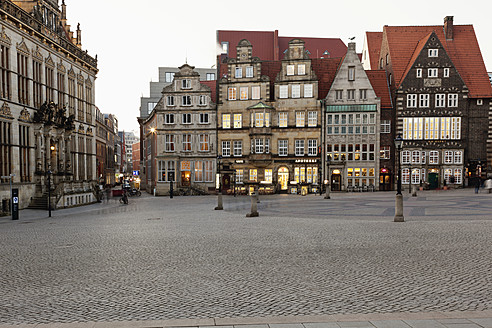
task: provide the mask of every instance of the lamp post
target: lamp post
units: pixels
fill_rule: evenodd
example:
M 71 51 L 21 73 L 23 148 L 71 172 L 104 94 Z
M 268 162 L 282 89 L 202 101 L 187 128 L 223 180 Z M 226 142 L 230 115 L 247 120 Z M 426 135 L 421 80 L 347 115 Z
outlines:
M 397 152 L 398 168 L 397 187 L 397 191 L 395 203 L 395 213 L 394 222 L 404 222 L 403 209 L 403 200 L 401 180 L 401 166 L 400 153 L 402 149 L 403 143 L 403 138 L 399 133 L 394 141 Z
M 330 179 L 331 181 L 330 172 L 330 168 L 329 170 L 331 159 L 331 155 L 327 155 L 327 161 L 326 159 L 327 166 L 327 170 L 328 174 L 327 179 L 327 183 L 325 183 L 326 187 L 326 190 L 324 199 L 330 199 Z
M 47 176 L 48 182 L 48 207 L 49 217 L 51 217 L 51 176 L 52 172 L 53 171 L 49 170 L 47 172 L 48 178 Z
M 220 155 L 218 156 L 217 157 L 217 168 L 219 181 L 218 188 L 219 186 L 218 195 L 218 204 L 216 208 L 215 206 L 215 210 L 223 210 L 222 193 L 222 186 L 221 167 L 221 162 L 222 156 Z

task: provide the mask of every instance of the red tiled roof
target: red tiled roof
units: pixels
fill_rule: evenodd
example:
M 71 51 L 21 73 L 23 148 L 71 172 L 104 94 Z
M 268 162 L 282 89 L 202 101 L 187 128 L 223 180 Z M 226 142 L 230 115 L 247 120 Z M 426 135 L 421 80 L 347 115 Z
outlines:
M 377 97 L 381 98 L 381 108 L 393 108 L 391 98 L 390 90 L 385 70 L 367 70 L 366 73 L 375 92 Z
M 270 99 L 272 100 L 275 98 L 274 85 L 276 78 L 278 74 L 281 70 L 282 65 L 281 61 L 263 61 L 261 64 L 261 75 L 265 75 L 270 77 Z
M 309 51 L 309 58 L 337 58 L 341 57 L 345 55 L 347 51 L 347 47 L 340 38 L 320 38 L 298 37 L 279 37 L 279 43 L 280 59 L 284 58 L 284 52 L 289 46 L 289 42 L 293 39 L 302 39 L 305 43 L 305 50 Z M 324 55 L 325 50 L 330 54 Z
M 208 81 L 200 81 L 201 84 L 208 86 L 211 90 L 211 98 L 214 103 L 216 103 L 216 91 L 217 81 L 215 80 L 210 80 Z
M 413 64 L 411 61 L 415 56 L 419 46 L 419 42 L 432 32 L 435 32 L 469 90 L 469 96 L 473 98 L 486 97 L 492 97 L 492 88 L 488 78 L 486 69 L 477 39 L 472 25 L 453 25 L 453 40 L 446 40 L 442 24 L 437 26 L 384 26 L 383 33 L 383 38 L 388 44 L 394 75 L 396 85 L 399 86 L 409 65 Z
M 229 52 L 228 57 L 232 58 L 236 58 L 236 47 L 241 39 L 247 39 L 253 46 L 252 55 L 266 61 L 279 60 L 283 58 L 285 49 L 288 49 L 288 43 L 293 39 L 302 39 L 305 43 L 305 49 L 312 53 L 308 56 L 311 58 L 329 57 L 333 58 L 342 56 L 346 53 L 347 47 L 340 38 L 321 38 L 299 37 L 278 37 L 278 31 L 247 31 L 217 30 L 217 43 L 225 42 L 229 42 Z M 329 56 L 322 54 L 326 51 L 329 51 Z M 278 55 L 276 56 L 276 50 Z
M 366 37 L 368 48 L 371 69 L 378 69 L 378 63 L 380 52 L 381 45 L 383 37 L 383 32 L 366 32 Z
M 312 59 L 312 65 L 314 70 L 318 78 L 318 99 L 324 99 L 330 89 L 335 77 L 339 66 L 344 58 L 330 58 L 328 59 Z

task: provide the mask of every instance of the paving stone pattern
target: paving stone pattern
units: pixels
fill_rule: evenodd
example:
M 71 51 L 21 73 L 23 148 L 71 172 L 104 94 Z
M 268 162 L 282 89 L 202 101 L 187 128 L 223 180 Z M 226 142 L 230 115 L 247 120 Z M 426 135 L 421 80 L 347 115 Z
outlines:
M 213 211 L 217 201 L 214 196 L 165 198 L 145 196 L 131 199 L 128 206 L 113 202 L 54 212 L 51 219 L 43 211 L 23 210 L 19 222 L 0 217 L 0 324 L 17 324 L 177 319 L 182 318 L 218 318 L 383 313 L 403 312 L 410 313 L 444 311 L 479 311 L 492 309 L 492 194 L 474 195 L 472 190 L 445 193 L 421 193 L 421 201 L 406 197 L 406 223 L 394 223 L 388 212 L 394 202 L 394 193 L 333 194 L 331 201 L 319 196 L 284 196 L 260 197 L 259 218 L 247 218 L 249 197 L 224 197 L 224 211 Z M 421 216 L 411 216 L 412 211 Z

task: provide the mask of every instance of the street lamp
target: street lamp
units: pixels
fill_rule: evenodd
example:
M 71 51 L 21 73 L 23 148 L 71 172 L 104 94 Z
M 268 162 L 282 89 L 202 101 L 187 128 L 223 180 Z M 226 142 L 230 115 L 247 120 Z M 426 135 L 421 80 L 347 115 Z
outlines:
M 51 217 L 51 176 L 52 172 L 53 171 L 49 170 L 46 172 L 48 176 L 47 178 L 48 180 L 48 207 L 49 217 Z
M 328 174 L 327 179 L 325 184 L 326 192 L 325 190 L 325 195 L 324 199 L 330 199 L 330 178 L 331 180 L 330 173 L 330 168 L 329 170 L 331 159 L 331 155 L 327 155 L 327 168 Z
M 219 187 L 218 194 L 218 204 L 216 208 L 215 206 L 215 210 L 223 210 L 222 193 L 222 186 L 221 167 L 221 162 L 222 156 L 220 155 L 218 156 L 217 157 L 217 169 L 219 182 L 218 187 Z
M 399 133 L 394 141 L 397 152 L 398 167 L 397 186 L 397 191 L 395 203 L 395 213 L 394 222 L 404 222 L 403 209 L 403 199 L 401 181 L 401 166 L 400 153 L 402 149 L 403 145 L 403 138 Z

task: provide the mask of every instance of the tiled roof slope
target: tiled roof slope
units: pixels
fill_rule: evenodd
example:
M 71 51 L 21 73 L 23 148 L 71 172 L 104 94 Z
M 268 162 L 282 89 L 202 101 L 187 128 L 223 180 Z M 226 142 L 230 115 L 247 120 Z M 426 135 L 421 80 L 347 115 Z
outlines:
M 339 66 L 344 58 L 331 58 L 327 59 L 312 59 L 312 66 L 318 78 L 318 99 L 322 99 L 326 98 L 328 91 L 329 91 L 334 80 Z
M 469 90 L 469 96 L 473 98 L 486 97 L 492 97 L 492 88 L 489 82 L 485 66 L 476 36 L 472 25 L 453 25 L 453 40 L 446 40 L 442 24 L 436 26 L 384 26 L 383 33 L 383 42 L 386 41 L 389 48 L 396 85 L 399 86 L 409 65 L 416 51 L 420 41 L 434 31 L 443 45 Z
M 393 108 L 391 98 L 390 90 L 385 70 L 365 70 L 366 73 L 376 94 L 381 100 L 381 108 Z
M 367 41 L 369 54 L 371 69 L 377 69 L 378 67 L 378 62 L 383 35 L 383 32 L 366 32 L 366 39 Z
M 288 37 L 278 36 L 278 31 L 246 31 L 224 30 L 217 30 L 217 41 L 219 45 L 222 42 L 229 42 L 229 52 L 228 57 L 232 58 L 236 58 L 236 47 L 241 39 L 247 39 L 253 46 L 253 50 L 252 55 L 266 61 L 276 60 L 275 55 L 276 47 L 278 52 L 278 59 L 281 60 L 284 56 L 284 52 L 288 47 L 288 43 L 293 39 L 302 39 L 305 43 L 305 49 L 311 53 L 308 57 L 315 58 L 323 57 L 323 53 L 327 50 L 330 54 L 329 57 L 334 58 L 343 56 L 346 53 L 347 47 L 340 38 L 320 38 L 298 37 Z
M 344 56 L 347 51 L 347 47 L 340 38 L 316 38 L 294 37 L 279 37 L 279 41 L 280 59 L 284 58 L 284 51 L 289 47 L 288 43 L 293 39 L 302 39 L 305 43 L 305 49 L 309 52 L 308 56 L 311 58 L 318 58 L 322 57 L 327 58 L 338 58 Z M 323 55 L 324 51 L 329 51 L 329 55 Z
M 214 103 L 216 103 L 216 86 L 217 81 L 215 80 L 210 80 L 208 81 L 200 81 L 201 84 L 208 86 L 211 90 L 211 98 Z

